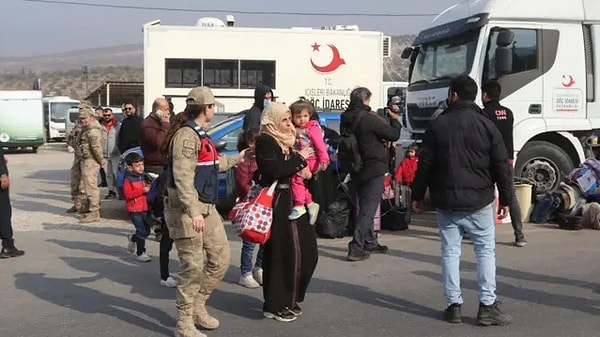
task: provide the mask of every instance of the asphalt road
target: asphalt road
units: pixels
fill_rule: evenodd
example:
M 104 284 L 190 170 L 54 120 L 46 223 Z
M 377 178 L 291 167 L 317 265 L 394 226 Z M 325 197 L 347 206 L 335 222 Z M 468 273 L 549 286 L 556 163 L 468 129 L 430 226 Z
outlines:
M 505 311 L 514 317 L 514 323 L 507 327 L 482 328 L 475 324 L 477 305 L 474 256 L 471 245 L 467 242 L 463 245 L 462 281 L 465 303 L 462 308 L 467 322 L 461 325 L 450 325 L 440 320 L 443 305 L 439 261 L 439 242 L 432 214 L 415 217 L 409 231 L 383 234 L 381 241 L 391 247 L 389 255 L 374 256 L 367 262 L 351 263 L 344 261 L 347 240 L 319 240 L 320 260 L 303 307 L 304 315 L 294 323 L 283 323 L 262 319 L 261 289 L 249 290 L 238 286 L 240 242 L 231 232 L 232 263 L 224 281 L 209 301 L 210 310 L 223 322 L 218 330 L 206 333 L 210 336 L 373 336 L 458 336 L 462 337 L 531 336 L 600 337 L 600 299 L 599 288 L 600 233 L 592 231 L 562 231 L 551 225 L 526 225 L 525 233 L 530 243 L 525 249 L 512 246 L 512 230 L 508 224 L 497 228 L 498 294 Z M 76 217 L 64 214 L 69 205 L 68 169 L 72 159 L 61 144 L 53 144 L 40 149 L 38 154 L 17 153 L 8 155 L 11 172 L 15 236 L 18 247 L 27 251 L 24 257 L 0 261 L 0 337 L 118 336 L 137 337 L 171 336 L 175 320 L 174 290 L 159 286 L 157 242 L 148 242 L 148 252 L 154 258 L 151 263 L 141 264 L 125 252 L 126 234 L 133 232 L 133 226 L 127 222 L 120 201 L 103 202 L 103 215 L 108 218 L 99 224 L 79 226 Z M 173 250 L 171 267 L 176 271 L 178 264 Z

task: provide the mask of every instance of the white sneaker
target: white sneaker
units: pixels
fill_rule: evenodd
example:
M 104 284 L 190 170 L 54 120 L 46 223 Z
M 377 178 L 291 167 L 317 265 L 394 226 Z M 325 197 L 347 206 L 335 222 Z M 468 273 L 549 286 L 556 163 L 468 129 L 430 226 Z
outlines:
M 254 279 L 258 284 L 262 286 L 263 284 L 263 270 L 264 269 L 256 267 L 258 268 L 254 268 L 252 274 Z
M 160 284 L 165 287 L 170 288 L 174 288 L 176 287 L 178 283 L 177 282 L 173 277 L 169 276 L 166 280 L 160 280 Z
M 247 288 L 259 288 L 260 286 L 259 282 L 258 284 L 257 282 L 252 275 L 253 274 L 249 274 L 245 276 L 241 276 L 239 281 L 238 284 Z
M 151 259 L 145 252 L 140 255 L 137 256 L 137 261 L 142 262 L 150 262 L 151 260 Z
M 130 234 L 128 235 L 127 236 L 128 243 L 127 247 L 127 251 L 129 254 L 133 254 L 135 252 L 136 248 L 136 243 L 132 241 L 133 234 Z

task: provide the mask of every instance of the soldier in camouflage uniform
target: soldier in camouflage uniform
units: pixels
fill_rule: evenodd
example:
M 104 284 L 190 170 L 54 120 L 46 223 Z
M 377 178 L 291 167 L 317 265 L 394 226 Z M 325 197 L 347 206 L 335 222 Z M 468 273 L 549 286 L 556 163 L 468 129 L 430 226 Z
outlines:
M 100 217 L 100 192 L 97 182 L 97 177 L 101 166 L 105 165 L 105 159 L 103 158 L 102 145 L 102 127 L 97 120 L 91 108 L 86 107 L 80 110 L 79 119 L 84 126 L 80 134 L 77 151 L 80 155 L 81 171 L 81 183 L 80 187 L 86 196 L 89 203 L 89 213 L 80 220 L 80 223 L 90 223 L 99 221 Z
M 165 199 L 165 219 L 171 236 L 177 249 L 181 265 L 177 289 L 177 302 L 178 318 L 175 333 L 175 337 L 206 337 L 194 325 L 198 325 L 207 329 L 216 329 L 219 325 L 219 321 L 207 312 L 205 305 L 210 295 L 226 273 L 230 260 L 230 249 L 223 223 L 215 205 L 218 185 L 217 174 L 242 162 L 245 151 L 238 155 L 230 156 L 219 156 L 213 143 L 201 126 L 210 121 L 214 115 L 214 106 L 216 102 L 210 89 L 206 87 L 199 87 L 191 90 L 188 96 L 185 114 L 187 119 L 170 140 L 169 161 L 167 172 L 167 195 Z M 206 252 L 207 262 L 202 261 Z
M 79 145 L 81 133 L 83 126 L 82 122 L 78 119 L 75 123 L 75 125 L 68 136 L 66 141 L 68 146 L 72 147 L 74 150 L 74 158 L 72 166 L 70 170 L 70 183 L 71 197 L 73 202 L 73 206 L 67 210 L 67 213 L 83 213 L 87 212 L 88 205 L 87 198 L 83 193 L 81 186 L 81 154 L 79 151 Z M 91 109 L 92 107 L 90 103 L 86 102 L 82 102 L 79 106 L 79 112 L 87 108 Z

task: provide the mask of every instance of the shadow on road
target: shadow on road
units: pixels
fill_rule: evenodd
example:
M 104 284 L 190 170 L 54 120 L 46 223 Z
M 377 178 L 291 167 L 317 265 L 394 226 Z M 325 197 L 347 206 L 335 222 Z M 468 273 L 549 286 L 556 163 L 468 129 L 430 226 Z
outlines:
M 113 317 L 141 328 L 168 336 L 172 336 L 172 331 L 168 327 L 174 326 L 175 322 L 171 316 L 160 310 L 149 305 L 106 294 L 91 288 L 80 285 L 82 284 L 94 282 L 102 278 L 100 275 L 73 279 L 68 279 L 48 277 L 41 273 L 19 273 L 15 275 L 16 288 L 26 291 L 40 299 L 68 309 L 88 314 L 101 314 Z M 151 319 L 144 319 L 139 316 L 147 316 Z
M 28 179 L 40 180 L 44 180 L 45 183 L 49 182 L 54 183 L 58 183 L 65 186 L 69 186 L 70 180 L 70 173 L 68 168 L 58 170 L 40 170 L 30 173 L 24 177 Z

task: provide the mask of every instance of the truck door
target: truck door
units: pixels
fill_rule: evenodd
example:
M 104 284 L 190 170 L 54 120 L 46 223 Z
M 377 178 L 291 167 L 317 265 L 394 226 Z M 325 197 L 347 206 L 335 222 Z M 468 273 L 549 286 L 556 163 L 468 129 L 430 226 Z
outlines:
M 487 50 L 485 56 L 482 83 L 491 80 L 498 80 L 502 88 L 501 103 L 511 109 L 514 113 L 515 127 L 526 120 L 537 119 L 541 120 L 547 110 L 544 104 L 543 95 L 543 51 L 542 26 L 537 24 L 521 23 L 501 25 L 490 27 Z M 506 59 L 504 63 L 497 61 L 502 58 Z M 514 145 L 519 147 L 517 140 Z M 515 133 L 515 138 L 519 137 Z

